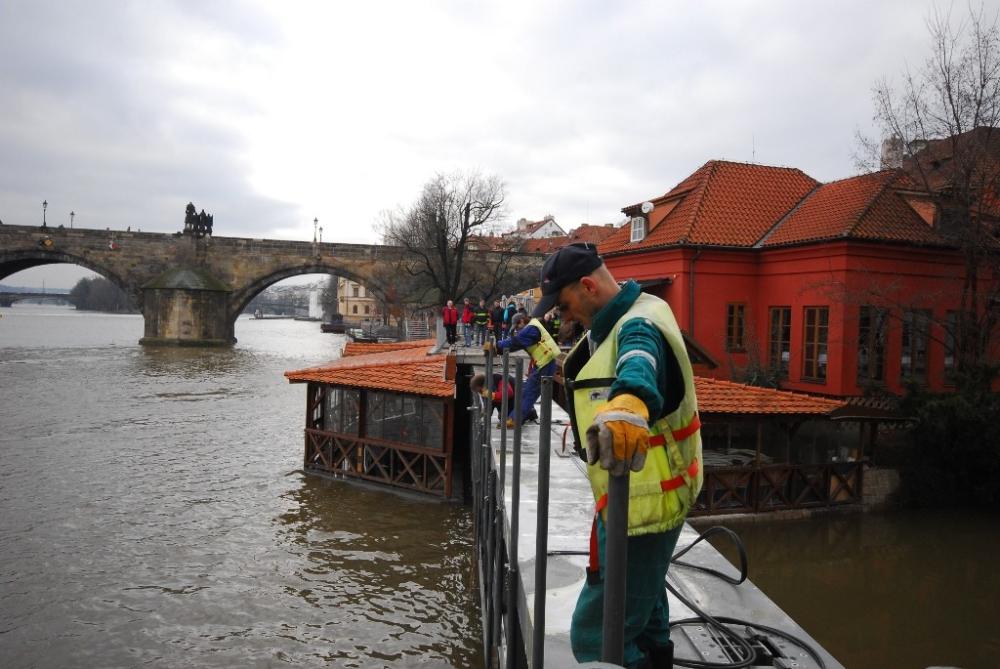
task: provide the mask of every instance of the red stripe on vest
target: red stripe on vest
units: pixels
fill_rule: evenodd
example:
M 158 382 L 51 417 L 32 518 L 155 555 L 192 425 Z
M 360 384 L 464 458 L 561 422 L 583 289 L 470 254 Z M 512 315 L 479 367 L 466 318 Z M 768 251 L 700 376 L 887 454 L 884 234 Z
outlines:
M 700 429 L 701 425 L 700 418 L 696 412 L 689 424 L 680 430 L 672 431 L 672 435 L 675 441 L 679 442 L 691 436 Z M 650 447 L 664 446 L 666 442 L 664 435 L 655 435 L 650 438 L 649 443 Z

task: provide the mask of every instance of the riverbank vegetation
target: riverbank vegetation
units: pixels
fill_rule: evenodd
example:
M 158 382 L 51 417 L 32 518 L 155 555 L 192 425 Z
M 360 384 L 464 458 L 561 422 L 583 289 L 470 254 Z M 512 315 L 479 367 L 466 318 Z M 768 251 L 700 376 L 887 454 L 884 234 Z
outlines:
M 79 310 L 98 311 L 116 313 L 135 313 L 137 310 L 126 293 L 109 280 L 102 277 L 81 278 L 70 292 L 71 300 Z

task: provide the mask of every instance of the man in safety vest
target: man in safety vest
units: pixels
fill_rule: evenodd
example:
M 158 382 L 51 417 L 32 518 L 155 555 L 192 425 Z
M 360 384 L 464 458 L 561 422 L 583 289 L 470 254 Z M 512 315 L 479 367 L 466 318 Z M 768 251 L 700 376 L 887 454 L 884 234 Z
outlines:
M 507 337 L 495 343 L 487 343 L 483 348 L 493 348 L 494 352 L 501 353 L 505 350 L 526 350 L 531 358 L 527 378 L 522 391 L 521 413 L 522 423 L 539 419 L 534 405 L 541 393 L 541 377 L 554 375 L 559 348 L 555 341 L 537 318 L 532 318 L 525 326 L 517 328 L 517 324 L 523 322 L 523 318 L 515 314 Z M 511 406 L 506 425 L 512 429 L 514 425 L 515 407 Z
M 578 450 L 585 444 L 588 475 L 595 498 L 595 518 L 591 541 L 591 564 L 572 618 L 570 644 L 579 662 L 595 661 L 601 658 L 605 539 L 605 509 L 609 473 L 619 475 L 630 469 L 624 662 L 627 667 L 672 667 L 673 649 L 669 633 L 665 577 L 683 522 L 701 487 L 701 444 L 692 371 L 681 333 L 667 303 L 642 292 L 634 280 L 619 286 L 592 244 L 573 244 L 558 251 L 545 260 L 541 276 L 542 299 L 532 313 L 542 315 L 558 305 L 563 320 L 580 322 L 589 331 L 568 354 L 563 364 L 567 403 Z

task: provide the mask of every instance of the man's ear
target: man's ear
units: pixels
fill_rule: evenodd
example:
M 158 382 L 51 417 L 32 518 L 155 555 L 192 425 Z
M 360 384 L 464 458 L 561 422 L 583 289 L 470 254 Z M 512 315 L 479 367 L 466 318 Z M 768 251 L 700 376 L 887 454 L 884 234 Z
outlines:
M 594 294 L 597 290 L 597 284 L 595 280 L 590 276 L 583 276 L 579 281 L 580 285 L 584 287 L 585 291 L 589 294 Z

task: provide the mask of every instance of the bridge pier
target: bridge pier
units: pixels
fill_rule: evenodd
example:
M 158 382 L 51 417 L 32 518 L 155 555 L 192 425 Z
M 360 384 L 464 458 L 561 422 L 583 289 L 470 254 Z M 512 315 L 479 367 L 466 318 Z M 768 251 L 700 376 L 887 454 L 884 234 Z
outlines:
M 226 286 L 203 270 L 188 268 L 177 268 L 168 271 L 143 288 L 143 299 L 142 310 L 145 322 L 144 335 L 139 344 L 157 346 L 230 346 L 236 342 L 233 323 L 228 318 L 228 309 L 231 291 Z

